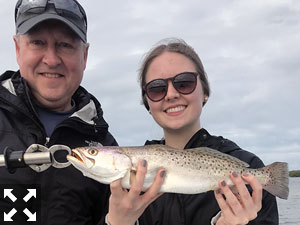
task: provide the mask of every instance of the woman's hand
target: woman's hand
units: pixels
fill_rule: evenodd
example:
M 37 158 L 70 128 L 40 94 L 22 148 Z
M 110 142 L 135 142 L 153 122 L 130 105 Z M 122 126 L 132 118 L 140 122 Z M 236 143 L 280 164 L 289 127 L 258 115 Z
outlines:
M 262 186 L 253 175 L 243 175 L 241 176 L 234 171 L 230 176 L 231 179 L 236 186 L 238 193 L 233 193 L 224 180 L 219 181 L 220 189 L 215 190 L 215 196 L 221 210 L 221 215 L 216 224 L 217 225 L 241 225 L 248 224 L 251 220 L 255 219 L 262 206 Z M 251 187 L 253 189 L 252 196 L 250 194 L 245 184 L 246 181 Z M 223 197 L 222 193 L 224 194 L 225 198 Z
M 125 225 L 133 225 L 142 214 L 148 205 L 158 198 L 162 193 L 158 193 L 163 183 L 165 175 L 165 171 L 162 169 L 159 170 L 156 175 L 152 184 L 149 188 L 145 193 L 141 195 L 142 188 L 144 183 L 145 176 L 147 169 L 147 162 L 144 160 L 140 161 L 137 169 L 136 178 L 129 191 L 123 189 L 121 185 L 122 179 L 117 180 L 110 184 L 111 191 L 111 195 L 109 201 L 109 205 L 108 220 L 111 225 L 116 225 L 120 224 Z

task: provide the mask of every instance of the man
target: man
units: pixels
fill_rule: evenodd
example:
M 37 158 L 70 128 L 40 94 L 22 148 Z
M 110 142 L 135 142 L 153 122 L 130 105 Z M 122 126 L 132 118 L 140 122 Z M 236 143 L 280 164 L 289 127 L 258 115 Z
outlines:
M 85 12 L 81 5 L 75 0 L 18 0 L 15 10 L 16 34 L 14 40 L 19 71 L 7 71 L 0 76 L 0 155 L 7 146 L 15 150 L 26 150 L 30 145 L 35 143 L 49 147 L 56 144 L 66 145 L 71 148 L 88 145 L 87 141 L 99 142 L 103 145 L 118 145 L 108 130 L 108 125 L 104 119 L 100 103 L 80 85 L 86 65 L 89 45 L 87 41 L 87 21 Z M 51 167 L 43 172 L 39 173 L 29 168 L 18 169 L 14 174 L 10 174 L 5 168 L 0 168 L 0 185 L 11 185 L 38 184 L 41 188 L 41 225 L 60 225 L 64 224 L 77 225 L 97 225 L 104 214 L 109 195 L 109 186 L 104 185 L 85 177 L 71 165 L 68 168 L 59 169 Z M 1 193 L 0 204 L 1 215 L 10 213 L 12 208 L 17 208 L 18 215 L 11 217 L 15 224 L 25 224 L 27 217 L 19 210 L 25 208 L 30 209 L 30 204 L 21 199 L 14 203 Z M 1 225 L 4 218 L 0 218 Z

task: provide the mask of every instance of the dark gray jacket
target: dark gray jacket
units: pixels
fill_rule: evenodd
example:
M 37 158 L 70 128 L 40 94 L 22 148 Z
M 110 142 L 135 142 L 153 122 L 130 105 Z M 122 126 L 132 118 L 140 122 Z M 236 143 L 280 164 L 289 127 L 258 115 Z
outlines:
M 140 225 L 207 225 L 211 225 L 211 220 L 220 210 L 214 196 L 213 190 L 205 193 L 190 195 L 167 193 L 164 194 L 150 205 L 139 219 Z M 200 147 L 209 147 L 238 158 L 248 163 L 251 168 L 258 168 L 264 166 L 261 160 L 253 154 L 242 149 L 233 142 L 222 137 L 211 136 L 205 129 L 200 129 L 190 140 L 185 147 L 184 149 Z M 278 225 L 278 212 L 276 198 L 272 195 L 265 191 L 264 190 L 263 197 L 262 208 L 257 218 L 249 223 L 249 225 Z M 147 141 L 146 144 L 165 144 L 163 140 L 159 141 L 153 140 L 155 141 Z
M 84 88 L 79 87 L 73 97 L 76 105 L 76 112 L 57 126 L 49 139 L 46 135 L 45 129 L 39 120 L 34 108 L 34 104 L 25 81 L 18 72 L 7 71 L 0 76 L 0 154 L 3 154 L 4 147 L 8 146 L 15 150 L 26 150 L 28 146 L 34 143 L 45 145 L 49 147 L 55 144 L 63 144 L 72 148 L 87 145 L 86 141 L 100 142 L 104 145 L 117 145 L 117 143 L 108 130 L 108 125 L 103 118 L 103 114 L 100 103 L 90 94 Z M 85 177 L 77 170 L 72 166 L 62 169 L 56 169 L 52 167 L 45 171 L 40 173 L 35 172 L 30 168 L 23 168 L 19 169 L 13 174 L 9 174 L 5 167 L 0 168 L 0 184 L 39 184 L 41 187 L 41 194 L 42 198 L 41 207 L 41 217 L 43 225 L 93 225 L 97 224 L 100 217 L 106 213 L 107 205 L 109 194 L 109 186 L 101 184 L 91 179 Z M 8 213 L 13 207 L 18 207 L 20 211 L 24 205 L 24 201 L 17 202 L 12 206 L 11 201 L 1 195 L 0 198 L 0 204 L 1 216 L 4 212 Z M 22 217 L 19 222 L 14 220 L 14 224 L 22 224 Z

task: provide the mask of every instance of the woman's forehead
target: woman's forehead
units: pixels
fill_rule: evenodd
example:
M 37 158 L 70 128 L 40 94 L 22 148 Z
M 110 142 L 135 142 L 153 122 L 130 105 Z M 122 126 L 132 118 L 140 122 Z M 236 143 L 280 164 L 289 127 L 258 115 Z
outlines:
M 193 61 L 186 56 L 182 54 L 173 52 L 165 52 L 160 55 L 154 58 L 150 64 L 146 75 L 146 82 L 151 79 L 163 78 L 167 78 L 172 77 L 179 73 L 186 72 L 196 72 L 196 69 L 194 64 Z

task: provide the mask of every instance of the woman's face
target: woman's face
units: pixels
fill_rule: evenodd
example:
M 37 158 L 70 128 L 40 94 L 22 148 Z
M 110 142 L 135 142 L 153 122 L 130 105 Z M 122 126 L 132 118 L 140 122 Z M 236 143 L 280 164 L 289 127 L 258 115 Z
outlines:
M 179 132 L 187 130 L 190 132 L 197 132 L 200 128 L 200 117 L 204 100 L 204 95 L 202 86 L 198 75 L 197 78 L 197 85 L 195 90 L 191 94 L 185 95 L 178 93 L 169 79 L 168 84 L 168 91 L 164 99 L 158 102 L 153 102 L 146 96 L 149 106 L 150 112 L 156 122 L 163 128 L 165 132 Z M 146 83 L 158 78 L 166 79 L 174 76 L 180 73 L 187 72 L 196 72 L 196 68 L 191 60 L 182 54 L 171 52 L 164 52 L 153 60 L 148 68 L 146 75 Z

